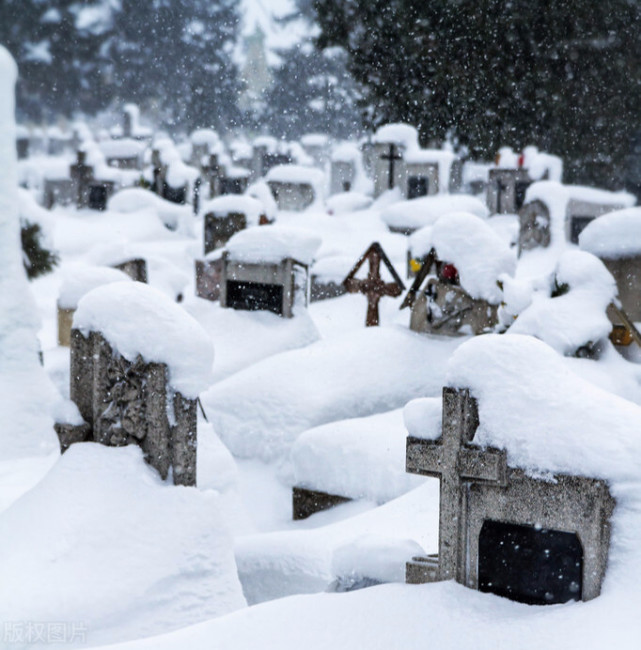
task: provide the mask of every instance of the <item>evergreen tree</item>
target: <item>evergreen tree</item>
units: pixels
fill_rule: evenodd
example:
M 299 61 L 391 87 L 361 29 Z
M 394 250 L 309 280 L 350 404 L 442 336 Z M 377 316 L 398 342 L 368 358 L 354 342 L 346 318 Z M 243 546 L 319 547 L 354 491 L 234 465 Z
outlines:
M 347 72 L 345 51 L 339 48 L 333 48 L 320 52 L 308 41 L 296 45 L 290 49 L 278 52 L 282 60 L 281 66 L 275 70 L 272 84 L 266 95 L 263 121 L 274 135 L 296 140 L 306 133 L 320 132 L 344 139 L 357 133 L 361 127 L 360 115 L 356 103 L 356 93 L 355 84 Z
M 21 221 L 21 241 L 23 253 L 23 263 L 29 280 L 51 272 L 58 262 L 58 258 L 56 254 L 42 246 L 42 233 L 40 225 L 26 221 Z
M 79 2 L 75 0 L 1 0 L 0 5 L 0 42 L 7 47 L 17 61 L 20 73 L 16 91 L 18 111 L 22 116 L 33 119 L 50 119 L 59 114 L 71 115 L 75 110 L 91 112 L 101 107 L 108 98 L 108 86 L 105 82 L 106 63 L 101 49 L 110 25 L 109 12 L 96 11 L 99 3 Z
M 237 120 L 237 100 L 240 88 L 236 67 L 231 56 L 237 34 L 238 20 L 236 0 L 152 0 L 144 4 L 137 0 L 121 0 L 121 8 L 115 17 L 110 52 L 114 62 L 113 74 L 118 86 L 116 95 L 123 101 L 133 101 L 142 105 L 153 105 L 174 124 L 185 128 L 207 127 L 222 128 Z
M 636 108 L 641 97 L 640 38 L 637 30 L 641 9 L 637 3 L 615 0 L 606 3 L 587 0 L 435 0 L 424 3 L 407 0 L 313 0 L 320 31 L 319 47 L 340 46 L 348 52 L 349 70 L 360 85 L 368 125 L 372 128 L 389 121 L 406 121 L 416 125 L 424 142 L 450 135 L 469 146 L 474 155 L 491 158 L 502 144 L 519 148 L 532 143 L 565 157 L 567 180 L 621 186 L 622 169 L 632 136 L 641 129 L 641 119 Z

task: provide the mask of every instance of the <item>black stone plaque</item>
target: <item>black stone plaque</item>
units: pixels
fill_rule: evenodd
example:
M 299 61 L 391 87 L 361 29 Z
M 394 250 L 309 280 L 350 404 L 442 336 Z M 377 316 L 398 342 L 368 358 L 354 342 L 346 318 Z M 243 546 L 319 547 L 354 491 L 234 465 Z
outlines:
M 412 199 L 428 195 L 429 184 L 427 176 L 410 176 L 408 179 L 408 199 Z
M 261 283 L 234 281 L 231 280 L 227 282 L 227 292 L 226 301 L 229 308 L 240 310 L 247 310 L 251 311 L 264 310 L 273 312 L 279 315 L 283 315 L 283 287 L 280 285 Z
M 564 603 L 571 600 L 581 600 L 582 594 L 583 550 L 577 534 L 523 525 L 487 520 L 482 527 L 479 539 L 479 590 L 528 604 L 541 605 Z

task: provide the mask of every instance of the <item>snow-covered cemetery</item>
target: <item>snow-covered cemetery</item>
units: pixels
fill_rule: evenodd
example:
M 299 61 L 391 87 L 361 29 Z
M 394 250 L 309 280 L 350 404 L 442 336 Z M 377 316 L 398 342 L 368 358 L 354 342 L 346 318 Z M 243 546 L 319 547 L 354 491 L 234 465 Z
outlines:
M 115 650 L 364 649 L 641 649 L 641 211 L 636 193 L 622 185 L 578 182 L 565 156 L 537 139 L 517 148 L 506 138 L 491 156 L 477 157 L 454 136 L 427 142 L 418 123 L 391 119 L 345 136 L 318 131 L 288 139 L 259 128 L 170 128 L 136 101 L 112 103 L 97 119 L 79 109 L 73 118 L 46 123 L 23 118 L 15 94 L 21 71 L 14 54 L 0 48 L 0 648 L 109 648 Z M 279 38 L 301 38 L 290 26 L 262 37 L 268 51 Z M 248 3 L 245 10 L 266 13 L 270 2 Z

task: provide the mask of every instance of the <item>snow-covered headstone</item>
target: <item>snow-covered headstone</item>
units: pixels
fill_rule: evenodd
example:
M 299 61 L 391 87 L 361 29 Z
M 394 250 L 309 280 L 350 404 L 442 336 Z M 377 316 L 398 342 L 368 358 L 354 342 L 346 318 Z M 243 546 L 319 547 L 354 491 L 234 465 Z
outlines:
M 610 541 L 610 521 L 615 505 L 606 476 L 619 455 L 617 444 L 600 445 L 600 438 L 614 435 L 610 427 L 598 432 L 595 425 L 605 420 L 595 412 L 602 406 L 618 420 L 615 438 L 633 433 L 637 426 L 628 408 L 623 417 L 616 409 L 618 399 L 595 388 L 592 395 L 585 394 L 579 378 L 563 368 L 559 357 L 536 339 L 506 335 L 475 338 L 457 350 L 450 365 L 450 386 L 443 389 L 442 429 L 437 435 L 421 433 L 420 417 L 408 424 L 407 471 L 440 478 L 439 554 L 436 561 L 427 558 L 408 563 L 408 582 L 454 579 L 465 586 L 531 604 L 545 605 L 598 597 L 607 566 Z M 559 381 L 566 387 L 563 392 L 578 395 L 567 402 L 556 394 Z M 511 378 L 518 365 L 520 386 L 516 390 Z M 561 371 L 552 386 L 547 379 L 551 371 Z M 549 397 L 550 414 L 558 419 L 549 418 L 542 397 Z M 598 465 L 601 454 L 605 459 L 600 469 L 588 467 L 593 460 Z M 584 433 L 586 418 L 594 422 Z
M 555 181 L 539 181 L 531 185 L 526 192 L 525 202 L 519 211 L 520 227 L 518 250 L 520 255 L 522 251 L 542 247 L 562 245 L 566 242 L 578 243 L 579 234 L 591 221 L 611 211 L 632 207 L 636 201 L 633 196 L 624 192 L 615 192 L 580 186 L 564 185 Z
M 291 319 L 297 307 L 307 307 L 309 291 L 308 269 L 321 242 L 318 238 L 298 230 L 269 225 L 264 227 L 243 230 L 230 239 L 223 255 L 223 271 L 221 280 L 220 303 L 222 307 L 249 311 L 266 310 Z
M 210 338 L 197 322 L 161 293 L 139 282 L 118 282 L 93 289 L 81 299 L 74 317 L 71 339 L 71 381 L 70 394 L 85 422 L 78 427 L 60 423 L 57 428 L 63 450 L 72 443 L 89 439 L 109 446 L 140 445 L 148 461 L 165 479 L 171 471 L 175 484 L 196 485 L 197 430 L 196 403 L 198 395 L 209 383 L 213 354 Z
M 433 226 L 424 228 L 412 235 L 412 257 L 423 261 L 402 307 L 411 306 L 410 329 L 417 332 L 450 336 L 470 334 L 476 335 L 490 331 L 498 324 L 498 308 L 502 300 L 502 293 L 497 283 L 502 274 L 513 275 L 516 259 L 508 245 L 485 221 L 470 213 L 454 213 L 441 217 Z
M 257 199 L 247 196 L 226 195 L 218 197 L 204 203 L 200 210 L 204 217 L 204 259 L 195 260 L 196 284 L 196 295 L 205 299 L 214 301 L 219 299 L 223 264 L 222 258 L 220 254 L 209 255 L 225 246 L 232 236 L 250 226 L 265 225 L 269 222 L 262 202 Z
M 267 183 L 280 210 L 302 211 L 310 206 L 322 196 L 323 174 L 319 169 L 297 165 L 278 165 L 269 170 L 266 176 Z
M 516 214 L 524 204 L 526 192 L 532 181 L 527 170 L 523 168 L 510 169 L 506 168 L 497 168 L 489 170 L 489 177 L 486 194 L 487 206 L 491 214 Z
M 579 244 L 582 250 L 592 253 L 601 259 L 616 281 L 619 299 L 628 317 L 635 322 L 641 321 L 641 208 L 631 208 L 624 210 L 611 212 L 588 225 L 579 236 Z

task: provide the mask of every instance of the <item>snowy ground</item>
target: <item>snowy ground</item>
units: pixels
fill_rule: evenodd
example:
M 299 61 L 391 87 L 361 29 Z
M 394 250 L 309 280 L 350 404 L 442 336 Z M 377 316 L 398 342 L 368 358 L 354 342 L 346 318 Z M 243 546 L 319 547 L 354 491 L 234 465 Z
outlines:
M 42 325 L 39 334 L 46 373 L 21 377 L 15 367 L 0 373 L 0 412 L 9 416 L 0 436 L 0 560 L 4 589 L 0 593 L 0 617 L 5 647 L 209 648 L 397 648 L 638 648 L 641 641 L 638 608 L 641 576 L 639 483 L 629 478 L 620 487 L 625 508 L 616 520 L 613 560 L 602 594 L 596 601 L 543 608 L 523 605 L 447 583 L 418 586 L 403 585 L 404 562 L 419 553 L 435 553 L 438 545 L 438 481 L 405 475 L 403 406 L 414 398 L 439 397 L 453 358 L 469 339 L 421 336 L 408 330 L 409 312 L 398 310 L 400 299 L 381 300 L 381 327 L 365 329 L 365 298 L 351 295 L 312 304 L 289 321 L 268 313 L 235 312 L 194 297 L 194 258 L 202 252 L 202 219 L 178 214 L 180 227 L 173 232 L 163 226 L 163 215 L 152 209 L 98 213 L 59 208 L 50 213 L 46 227 L 63 260 L 55 272 L 30 284 Z M 150 259 L 150 284 L 171 298 L 183 293 L 182 305 L 210 335 L 215 348 L 211 385 L 200 395 L 205 414 L 199 421 L 198 489 L 174 487 L 159 480 L 134 449 L 105 449 L 92 444 L 79 445 L 60 459 L 50 425 L 64 407 L 54 388 L 68 396 L 68 351 L 57 346 L 56 301 L 69 272 L 132 254 Z M 356 258 L 374 241 L 379 241 L 401 276 L 405 276 L 407 238 L 388 231 L 381 217 L 385 200 L 364 210 L 331 215 L 318 211 L 279 214 L 279 224 L 307 231 L 322 239 L 317 258 Z M 566 358 L 546 347 L 552 370 L 543 383 L 582 377 L 581 391 L 597 400 L 613 393 L 635 418 L 641 401 L 640 370 L 609 348 L 599 361 Z M 351 502 L 297 523 L 291 520 L 291 491 L 296 484 L 352 497 Z M 346 594 L 332 592 L 334 580 L 352 575 L 393 583 Z M 636 442 L 628 447 L 629 462 L 639 461 Z M 527 371 L 522 358 L 510 381 Z M 495 229 L 509 243 L 513 228 Z

